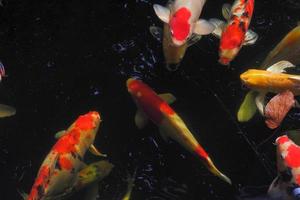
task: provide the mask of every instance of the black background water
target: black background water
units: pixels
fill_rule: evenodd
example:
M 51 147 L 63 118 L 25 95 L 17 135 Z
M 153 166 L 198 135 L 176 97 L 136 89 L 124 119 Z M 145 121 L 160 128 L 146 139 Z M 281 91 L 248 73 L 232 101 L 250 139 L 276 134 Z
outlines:
M 58 131 L 65 129 L 80 115 L 92 110 L 100 111 L 103 120 L 95 144 L 108 155 L 115 168 L 111 175 L 100 186 L 100 198 L 109 200 L 120 199 L 126 190 L 127 173 L 131 173 L 138 166 L 136 185 L 132 194 L 132 199 L 178 199 L 183 200 L 206 199 L 234 199 L 242 187 L 251 185 L 256 186 L 268 185 L 276 174 L 273 140 L 284 130 L 299 123 L 297 117 L 290 118 L 275 132 L 267 129 L 261 117 L 257 115 L 253 120 L 245 124 L 237 124 L 236 119 L 236 112 L 246 91 L 240 85 L 239 74 L 248 68 L 258 65 L 287 32 L 296 26 L 299 16 L 299 2 L 288 0 L 257 0 L 251 27 L 260 37 L 255 46 L 244 47 L 230 68 L 217 64 L 217 56 L 218 41 L 210 36 L 206 36 L 197 44 L 189 48 L 180 68 L 176 73 L 168 73 L 164 67 L 161 45 L 150 35 L 148 28 L 152 25 L 163 26 L 152 10 L 153 2 L 164 5 L 167 1 L 149 1 L 145 0 L 127 1 L 87 1 L 11 0 L 3 2 L 4 6 L 0 8 L 0 58 L 4 64 L 8 75 L 0 85 L 0 102 L 15 106 L 18 112 L 15 116 L 0 120 L 0 199 L 21 199 L 16 189 L 29 191 L 32 185 L 38 169 L 45 156 L 56 141 L 53 136 Z M 229 186 L 210 174 L 195 158 L 174 142 L 167 143 L 162 140 L 156 127 L 151 124 L 141 131 L 136 128 L 133 121 L 136 108 L 126 89 L 125 81 L 132 76 L 139 76 L 158 93 L 170 92 L 178 98 L 172 106 L 207 150 L 219 168 L 233 180 L 233 186 Z M 214 17 L 221 18 L 221 5 L 232 1 L 217 1 L 211 0 L 206 3 L 202 17 L 207 19 Z M 244 138 L 248 139 L 257 152 L 256 154 Z M 271 135 L 274 136 L 265 143 L 257 145 Z M 87 161 L 95 159 L 88 155 Z

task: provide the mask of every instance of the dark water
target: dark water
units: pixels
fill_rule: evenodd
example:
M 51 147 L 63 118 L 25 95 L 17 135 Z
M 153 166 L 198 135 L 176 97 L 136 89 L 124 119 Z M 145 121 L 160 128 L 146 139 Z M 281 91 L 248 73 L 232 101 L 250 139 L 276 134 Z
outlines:
M 164 67 L 161 45 L 148 32 L 149 25 L 162 25 L 154 14 L 152 7 L 153 3 L 165 4 L 166 1 L 137 0 L 133 1 L 103 1 L 15 0 L 3 1 L 4 6 L 0 8 L 0 58 L 6 67 L 8 77 L 3 80 L 0 86 L 0 102 L 17 107 L 17 115 L 0 120 L 1 131 L 0 136 L 0 200 L 21 199 L 16 189 L 29 191 L 42 161 L 56 140 L 53 137 L 56 132 L 66 128 L 80 115 L 92 110 L 100 111 L 103 120 L 95 144 L 104 152 L 109 155 L 109 159 L 115 166 L 114 172 L 100 184 L 100 199 L 111 200 L 120 199 L 126 190 L 126 176 L 138 167 L 136 184 L 131 199 L 193 200 L 198 199 L 233 199 L 244 186 L 267 186 L 276 174 L 275 168 L 274 139 L 285 129 L 299 126 L 299 119 L 296 115 L 290 116 L 280 128 L 274 132 L 267 129 L 261 117 L 257 115 L 253 120 L 245 124 L 239 124 L 236 120 L 236 112 L 244 95 L 247 91 L 240 86 L 239 74 L 248 68 L 258 65 L 287 32 L 293 28 L 299 19 L 299 2 L 290 0 L 257 0 L 251 27 L 260 37 L 255 46 L 244 47 L 230 68 L 223 67 L 217 63 L 217 53 L 218 41 L 208 35 L 188 50 L 180 69 L 175 73 L 167 72 Z M 178 98 L 172 106 L 184 120 L 188 126 L 207 150 L 219 168 L 233 180 L 233 186 L 229 186 L 210 174 L 195 158 L 174 142 L 166 143 L 161 139 L 155 126 L 151 124 L 141 131 L 136 128 L 133 121 L 136 108 L 126 89 L 125 82 L 130 76 L 138 76 L 158 93 L 170 92 Z M 218 1 L 208 0 L 202 18 L 221 17 L 221 7 L 223 3 L 232 1 Z

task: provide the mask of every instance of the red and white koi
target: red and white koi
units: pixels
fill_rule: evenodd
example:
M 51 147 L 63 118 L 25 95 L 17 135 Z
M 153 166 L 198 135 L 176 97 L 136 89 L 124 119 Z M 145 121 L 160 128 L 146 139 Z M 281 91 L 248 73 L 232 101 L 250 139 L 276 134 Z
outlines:
M 146 124 L 149 118 L 154 124 L 157 125 L 163 138 L 166 139 L 169 137 L 174 140 L 180 144 L 186 149 L 197 156 L 213 174 L 217 176 L 226 182 L 231 183 L 230 179 L 219 171 L 214 164 L 208 154 L 204 149 L 198 142 L 190 131 L 186 126 L 184 122 L 168 104 L 170 104 L 175 101 L 175 97 L 170 94 L 164 94 L 158 95 L 148 86 L 141 81 L 131 78 L 127 80 L 127 87 L 129 92 L 133 98 L 138 108 L 135 118 L 135 122 L 138 128 L 143 128 Z
M 218 19 L 214 19 L 208 20 L 216 26 L 214 34 L 222 38 L 220 40 L 219 53 L 219 62 L 224 65 L 228 65 L 236 56 L 240 50 L 243 45 L 247 45 L 255 43 L 258 37 L 257 34 L 250 30 L 248 30 L 251 19 L 253 14 L 254 6 L 254 0 L 235 0 L 232 7 L 228 4 L 223 5 L 222 11 L 224 18 L 228 21 L 227 25 Z
M 71 187 L 72 187 L 76 179 L 76 175 L 84 168 L 83 158 L 87 150 L 92 146 L 100 124 L 100 116 L 98 112 L 93 111 L 81 116 L 69 127 L 52 148 L 48 155 L 47 155 L 40 168 L 27 200 L 42 200 L 51 199 L 55 196 L 62 194 Z
M 183 45 L 193 33 L 201 35 L 206 35 L 211 33 L 215 28 L 215 26 L 207 21 L 199 18 L 206 0 L 176 0 L 168 7 L 164 7 L 157 4 L 153 6 L 156 14 L 163 22 L 169 24 L 171 36 L 174 45 L 179 46 Z
M 297 136 L 293 138 L 299 138 L 299 131 L 291 131 L 286 135 L 281 136 L 276 139 L 277 149 L 277 164 L 278 176 L 274 180 L 270 186 L 268 192 L 270 196 L 277 199 L 277 198 L 287 200 L 291 200 L 296 198 L 294 197 L 298 197 L 299 199 L 300 191 L 300 150 L 300 146 L 295 143 L 290 137 Z

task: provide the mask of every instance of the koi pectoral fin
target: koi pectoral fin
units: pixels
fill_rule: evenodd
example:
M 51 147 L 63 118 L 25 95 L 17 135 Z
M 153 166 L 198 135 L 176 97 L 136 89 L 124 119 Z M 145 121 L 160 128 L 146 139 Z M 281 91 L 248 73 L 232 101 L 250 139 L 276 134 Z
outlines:
M 155 26 L 150 26 L 149 29 L 150 32 L 153 37 L 160 42 L 162 41 L 163 37 L 163 32 L 162 28 Z
M 215 30 L 215 26 L 213 24 L 208 21 L 203 19 L 199 19 L 195 24 L 194 31 L 195 34 L 203 35 L 207 35 L 211 33 Z
M 260 95 L 256 96 L 255 101 L 256 105 L 258 109 L 258 110 L 263 117 L 264 115 L 265 101 L 266 93 L 260 93 L 258 94 Z
M 256 44 L 254 43 L 256 42 L 258 38 L 258 34 L 251 30 L 248 30 L 246 33 L 244 42 L 243 43 L 244 46 Z
M 219 19 L 215 18 L 211 18 L 210 20 L 209 18 L 209 22 L 215 26 L 215 28 L 213 32 L 212 33 L 214 36 L 220 39 L 223 31 L 226 24 L 227 23 Z
M 143 128 L 147 125 L 148 121 L 149 121 L 147 117 L 142 110 L 138 109 L 135 116 L 135 123 L 138 129 L 142 129 Z
M 223 3 L 222 9 L 222 13 L 223 17 L 227 20 L 229 20 L 231 16 L 231 8 L 232 6 L 230 4 L 226 3 L 224 5 Z
M 96 156 L 107 157 L 107 154 L 105 154 L 101 153 L 93 144 L 91 146 L 90 144 L 89 150 L 92 154 Z
M 162 94 L 159 94 L 158 96 L 169 104 L 171 104 L 176 101 L 176 97 L 170 93 L 166 93 Z
M 153 7 L 154 10 L 159 19 L 165 23 L 169 23 L 170 10 L 166 7 L 156 4 L 154 4 Z
M 238 121 L 241 122 L 246 122 L 250 120 L 255 114 L 257 109 L 257 107 L 255 103 L 255 99 L 257 95 L 257 92 L 253 91 L 249 91 L 251 92 L 248 92 L 238 111 L 237 116 Z
M 187 43 L 188 47 L 189 47 L 193 45 L 199 41 L 202 37 L 201 35 L 196 34 L 192 34 L 192 36 L 188 39 Z

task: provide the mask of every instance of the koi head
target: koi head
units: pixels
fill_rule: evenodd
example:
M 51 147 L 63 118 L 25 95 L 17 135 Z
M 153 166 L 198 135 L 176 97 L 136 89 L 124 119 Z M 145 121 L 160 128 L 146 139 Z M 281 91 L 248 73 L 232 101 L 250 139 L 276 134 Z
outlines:
M 191 34 L 191 23 L 190 25 L 191 12 L 188 8 L 184 7 L 180 7 L 170 18 L 169 25 L 170 27 L 171 37 L 174 45 L 179 46 L 183 45 L 187 40 Z
M 220 58 L 219 61 L 222 65 L 228 65 L 236 56 L 241 48 L 242 44 L 244 40 L 245 34 L 238 26 L 234 25 L 229 25 L 224 31 L 222 34 L 220 42 L 219 55 Z
M 267 85 L 265 77 L 268 72 L 264 70 L 260 70 L 250 69 L 240 75 L 240 78 L 243 84 L 248 87 L 248 88 L 253 89 L 259 88 Z
M 133 78 L 129 78 L 127 81 L 127 87 L 128 91 L 134 98 L 142 96 L 141 95 L 141 87 L 143 84 L 142 82 L 138 80 Z
M 98 112 L 92 111 L 84 115 L 79 116 L 75 122 L 69 127 L 66 134 L 60 138 L 54 146 L 53 145 L 52 151 L 53 151 L 59 154 L 71 154 L 78 153 L 82 156 L 84 155 L 86 151 L 94 141 L 95 137 L 97 133 L 100 122 L 100 116 Z

